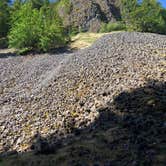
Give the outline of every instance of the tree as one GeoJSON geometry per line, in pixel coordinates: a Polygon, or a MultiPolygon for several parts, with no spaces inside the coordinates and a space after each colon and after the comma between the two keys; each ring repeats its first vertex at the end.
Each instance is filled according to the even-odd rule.
{"type": "Polygon", "coordinates": [[[15,11],[20,9],[21,5],[23,5],[23,0],[15,0],[12,6],[12,11],[15,11]]]}
{"type": "Polygon", "coordinates": [[[0,0],[0,38],[2,37],[6,37],[7,34],[9,29],[9,16],[10,18],[9,9],[9,4],[8,6],[9,0],[0,0]]]}
{"type": "Polygon", "coordinates": [[[132,21],[131,13],[135,11],[138,6],[138,1],[136,0],[121,0],[121,9],[122,19],[125,23],[129,30],[131,28],[132,24],[131,20],[132,21]]]}
{"type": "Polygon", "coordinates": [[[38,24],[39,20],[39,14],[37,10],[32,10],[32,8],[30,4],[28,3],[23,5],[22,5],[20,9],[14,12],[13,12],[11,21],[12,25],[11,30],[9,34],[9,45],[16,48],[33,47],[37,47],[37,41],[40,28],[38,24]]]}
{"type": "Polygon", "coordinates": [[[131,13],[133,27],[137,30],[143,32],[163,33],[164,33],[165,25],[165,20],[162,14],[162,8],[160,4],[155,0],[143,0],[140,6],[137,7],[136,10],[131,13]]]}
{"type": "Polygon", "coordinates": [[[32,9],[33,8],[39,9],[45,5],[49,6],[47,5],[49,5],[49,0],[28,0],[28,3],[29,1],[32,5],[32,9]]]}
{"type": "Polygon", "coordinates": [[[40,35],[40,40],[39,44],[40,48],[42,48],[43,51],[47,51],[49,47],[49,49],[50,49],[61,46],[66,44],[66,43],[69,39],[69,38],[68,34],[63,26],[63,23],[61,19],[57,13],[56,11],[55,11],[51,8],[47,8],[47,11],[44,5],[40,10],[40,17],[42,18],[44,15],[44,19],[42,21],[42,33],[40,35]]]}
{"type": "Polygon", "coordinates": [[[134,0],[122,0],[122,4],[121,8],[122,14],[122,18],[125,23],[128,30],[132,30],[137,31],[144,32],[163,33],[161,34],[166,33],[166,15],[165,11],[160,4],[155,0],[144,0],[140,1],[134,0]]]}
{"type": "Polygon", "coordinates": [[[9,35],[9,43],[10,47],[13,47],[19,49],[25,49],[25,48],[38,50],[47,51],[53,48],[65,45],[68,40],[67,32],[66,34],[61,20],[55,12],[49,6],[45,5],[41,7],[39,8],[41,9],[33,8],[32,3],[28,2],[26,2],[26,3],[22,5],[20,9],[14,12],[13,11],[11,22],[12,24],[11,29],[9,35]]]}

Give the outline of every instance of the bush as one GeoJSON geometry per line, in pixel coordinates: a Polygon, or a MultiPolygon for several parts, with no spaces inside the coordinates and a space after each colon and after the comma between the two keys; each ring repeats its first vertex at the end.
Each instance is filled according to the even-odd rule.
{"type": "Polygon", "coordinates": [[[102,33],[111,32],[112,31],[116,31],[125,30],[126,29],[125,25],[120,22],[115,22],[117,23],[102,23],[102,25],[100,31],[102,33]]]}
{"type": "Polygon", "coordinates": [[[63,45],[64,46],[69,39],[67,34],[64,29],[63,26],[62,22],[55,12],[48,7],[44,6],[38,10],[33,8],[32,7],[31,3],[24,3],[19,10],[14,12],[12,16],[12,25],[11,30],[9,34],[9,46],[12,47],[19,49],[26,49],[24,48],[36,50],[47,51],[53,48],[55,48],[63,45]]]}

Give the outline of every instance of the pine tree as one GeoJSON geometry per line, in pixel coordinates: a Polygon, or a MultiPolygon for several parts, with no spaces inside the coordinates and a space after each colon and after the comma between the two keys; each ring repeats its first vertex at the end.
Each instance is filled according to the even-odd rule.
{"type": "Polygon", "coordinates": [[[121,0],[122,4],[121,8],[122,14],[122,18],[125,23],[128,30],[132,30],[137,31],[144,32],[163,33],[161,34],[166,33],[166,13],[164,9],[162,8],[161,4],[156,1],[158,0],[144,0],[140,1],[134,0],[121,0]]]}
{"type": "Polygon", "coordinates": [[[0,0],[0,38],[3,37],[5,37],[7,35],[9,28],[9,16],[10,18],[9,9],[9,0],[0,0]]]}
{"type": "Polygon", "coordinates": [[[15,0],[12,7],[13,11],[18,10],[19,10],[21,6],[23,3],[23,1],[21,0],[15,0]]]}
{"type": "Polygon", "coordinates": [[[122,19],[125,23],[128,28],[130,29],[131,25],[132,27],[132,23],[131,20],[132,22],[131,14],[134,10],[135,11],[138,6],[138,1],[136,0],[121,0],[121,9],[122,19]]]}
{"type": "Polygon", "coordinates": [[[29,1],[32,5],[32,9],[33,8],[39,9],[45,5],[49,5],[49,0],[28,0],[28,3],[29,1]]]}
{"type": "Polygon", "coordinates": [[[39,8],[39,9],[35,8],[31,2],[27,2],[22,5],[20,9],[15,11],[12,15],[11,18],[11,27],[10,32],[8,37],[9,39],[9,46],[12,47],[19,49],[38,50],[47,51],[54,48],[65,45],[69,38],[67,33],[65,33],[65,29],[64,29],[62,20],[60,18],[54,10],[48,5],[46,3],[39,8]]]}
{"type": "Polygon", "coordinates": [[[136,8],[136,10],[131,13],[132,21],[133,26],[137,29],[136,30],[143,32],[163,33],[164,33],[164,30],[166,27],[164,27],[165,25],[165,20],[162,14],[162,10],[163,10],[160,4],[155,0],[143,0],[140,6],[136,8]]]}

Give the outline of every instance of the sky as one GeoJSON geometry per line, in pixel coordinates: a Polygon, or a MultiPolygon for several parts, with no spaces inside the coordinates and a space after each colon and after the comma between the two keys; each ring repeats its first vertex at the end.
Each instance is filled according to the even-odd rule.
{"type": "MultiPolygon", "coordinates": [[[[165,9],[166,7],[166,0],[158,0],[162,5],[165,9]]],[[[15,0],[11,0],[13,1],[15,0]]],[[[55,0],[51,0],[53,1],[55,0]]]]}
{"type": "Polygon", "coordinates": [[[159,0],[159,1],[163,6],[164,7],[166,8],[166,0],[159,0]]]}

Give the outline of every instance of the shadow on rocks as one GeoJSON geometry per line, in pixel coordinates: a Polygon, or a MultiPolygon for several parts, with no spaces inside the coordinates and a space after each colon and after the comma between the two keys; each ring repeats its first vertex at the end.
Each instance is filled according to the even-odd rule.
{"type": "Polygon", "coordinates": [[[17,56],[16,53],[9,52],[7,53],[0,53],[0,59],[3,58],[5,58],[17,56]]]}
{"type": "Polygon", "coordinates": [[[74,52],[77,51],[73,49],[72,51],[70,48],[71,47],[66,46],[64,47],[63,47],[52,49],[47,52],[45,52],[34,50],[28,50],[17,52],[18,51],[12,52],[4,52],[6,51],[5,49],[3,53],[3,49],[2,52],[0,54],[0,60],[1,58],[16,57],[20,56],[35,55],[40,55],[46,53],[51,54],[49,55],[56,54],[69,54],[74,52]]]}
{"type": "Polygon", "coordinates": [[[74,52],[74,50],[70,50],[72,49],[68,46],[64,46],[66,47],[55,48],[57,49],[52,49],[47,53],[52,54],[65,54],[63,53],[69,54],[74,52]]]}
{"type": "Polygon", "coordinates": [[[123,92],[118,95],[114,100],[112,104],[112,108],[120,115],[120,119],[119,123],[122,127],[122,128],[127,130],[128,136],[128,148],[130,149],[132,158],[131,159],[136,163],[133,165],[165,165],[166,163],[166,105],[166,82],[161,82],[154,80],[150,80],[145,86],[133,90],[129,92],[123,92]]]}
{"type": "MultiPolygon", "coordinates": [[[[33,152],[37,155],[32,155],[29,157],[23,157],[26,153],[19,157],[19,162],[16,162],[18,166],[31,160],[31,165],[36,166],[38,162],[42,165],[52,165],[83,166],[156,166],[166,166],[166,88],[166,82],[161,82],[154,80],[150,80],[145,86],[128,91],[121,92],[119,95],[114,98],[113,102],[108,103],[106,107],[98,109],[99,117],[95,122],[86,128],[80,130],[78,129],[72,129],[73,136],[62,139],[53,144],[49,144],[50,140],[57,138],[55,133],[43,139],[38,132],[35,138],[32,146],[33,152]]],[[[14,161],[11,159],[7,161],[14,161]]]]}

